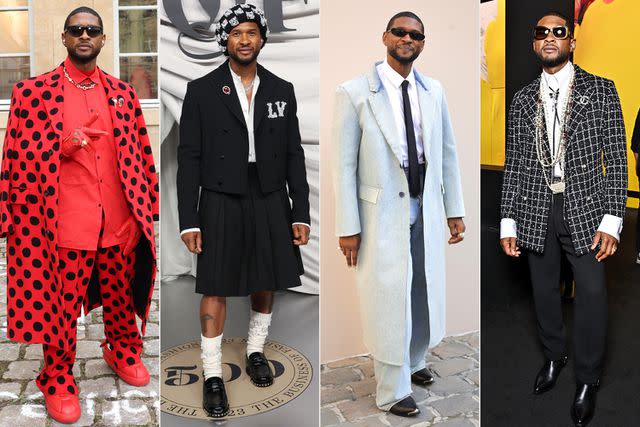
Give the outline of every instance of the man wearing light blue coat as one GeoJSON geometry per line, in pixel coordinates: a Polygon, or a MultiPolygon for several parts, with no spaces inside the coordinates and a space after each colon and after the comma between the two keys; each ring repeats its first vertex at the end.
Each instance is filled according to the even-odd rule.
{"type": "Polygon", "coordinates": [[[454,137],[444,93],[440,83],[414,70],[412,64],[424,47],[424,24],[413,12],[400,12],[391,18],[382,38],[387,50],[387,59],[375,65],[370,73],[341,84],[337,89],[334,116],[334,180],[336,196],[336,234],[348,265],[356,268],[365,343],[373,356],[377,384],[376,403],[379,408],[401,416],[412,416],[420,413],[411,395],[411,382],[425,386],[435,381],[426,364],[426,351],[441,341],[445,331],[445,271],[444,252],[446,223],[451,234],[450,245],[464,239],[464,207],[454,137]]]}

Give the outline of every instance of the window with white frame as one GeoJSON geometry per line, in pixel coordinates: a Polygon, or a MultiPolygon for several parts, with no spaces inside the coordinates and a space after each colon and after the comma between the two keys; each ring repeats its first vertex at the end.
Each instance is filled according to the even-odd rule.
{"type": "Polygon", "coordinates": [[[0,38],[0,104],[8,104],[13,86],[19,81],[28,78],[31,74],[31,43],[29,19],[29,0],[0,0],[0,27],[2,31],[0,38]]]}
{"type": "Polygon", "coordinates": [[[116,63],[119,78],[132,84],[140,100],[149,100],[153,101],[158,99],[158,38],[157,21],[158,9],[157,0],[115,0],[119,3],[117,8],[118,20],[118,45],[116,63]]]}

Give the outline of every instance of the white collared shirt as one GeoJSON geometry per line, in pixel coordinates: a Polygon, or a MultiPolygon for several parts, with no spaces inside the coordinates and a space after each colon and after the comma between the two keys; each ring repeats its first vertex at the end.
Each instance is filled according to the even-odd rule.
{"type": "MultiPolygon", "coordinates": [[[[558,91],[558,114],[560,124],[564,118],[566,102],[569,93],[568,93],[570,78],[573,71],[573,64],[569,61],[563,68],[554,74],[550,74],[543,70],[541,77],[540,88],[542,92],[543,96],[546,123],[549,146],[553,153],[554,147],[550,137],[553,133],[554,107],[554,102],[553,97],[549,96],[550,90],[558,91]]],[[[622,218],[605,213],[597,230],[608,234],[620,241],[620,234],[622,230],[623,222],[622,218]]],[[[517,237],[517,226],[515,220],[511,218],[502,218],[500,225],[500,238],[517,237]]],[[[555,148],[557,149],[560,139],[560,126],[556,122],[555,137],[555,148]]],[[[554,170],[554,176],[559,177],[563,177],[563,171],[557,164],[554,170]]]]}
{"type": "MultiPolygon", "coordinates": [[[[405,122],[404,119],[404,111],[401,85],[405,78],[395,71],[386,60],[376,66],[376,69],[386,92],[388,93],[399,139],[402,143],[401,145],[403,166],[407,167],[409,162],[405,122]]],[[[420,164],[425,163],[423,141],[422,122],[415,76],[412,68],[406,79],[409,81],[408,88],[408,92],[416,141],[418,160],[420,164]]]]}
{"type": "MultiPolygon", "coordinates": [[[[543,70],[540,81],[540,89],[542,97],[544,110],[547,135],[547,140],[551,153],[554,155],[558,153],[561,137],[561,125],[564,119],[568,96],[570,79],[573,72],[573,64],[569,61],[563,68],[554,74],[550,74],[543,70]],[[556,111],[556,107],[558,119],[555,123],[555,130],[554,127],[554,122],[556,111]],[[557,95],[557,102],[554,100],[557,95]]],[[[555,177],[563,177],[563,171],[561,165],[557,164],[554,168],[553,173],[555,177]]]]}
{"type": "Polygon", "coordinates": [[[252,163],[256,163],[255,147],[254,124],[254,118],[255,96],[258,90],[260,79],[256,72],[252,90],[251,102],[248,101],[244,87],[240,76],[235,73],[229,63],[229,67],[237,96],[239,100],[247,128],[249,149],[248,162],[252,163]]]}

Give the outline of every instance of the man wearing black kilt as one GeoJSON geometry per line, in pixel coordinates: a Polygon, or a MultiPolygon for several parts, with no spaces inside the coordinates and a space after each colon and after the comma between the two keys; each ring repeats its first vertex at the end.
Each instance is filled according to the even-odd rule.
{"type": "Polygon", "coordinates": [[[303,268],[299,246],[308,243],[310,228],[309,195],[304,156],[296,114],[297,106],[292,84],[276,76],[257,63],[257,58],[267,39],[267,24],[263,11],[250,4],[239,4],[224,12],[215,28],[216,39],[228,60],[210,73],[189,83],[183,105],[180,127],[177,184],[181,237],[189,251],[198,255],[196,292],[203,295],[200,306],[202,360],[204,373],[203,407],[210,417],[225,417],[229,410],[222,374],[221,344],[228,296],[250,296],[252,309],[249,324],[246,362],[247,370],[255,386],[264,387],[273,384],[273,376],[263,349],[271,319],[274,291],[299,286],[303,268]]]}

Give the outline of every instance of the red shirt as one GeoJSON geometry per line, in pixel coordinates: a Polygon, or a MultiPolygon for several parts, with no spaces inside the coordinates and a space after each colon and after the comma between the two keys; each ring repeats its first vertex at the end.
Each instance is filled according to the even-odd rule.
{"type": "Polygon", "coordinates": [[[84,73],[76,68],[67,57],[64,63],[70,78],[77,83],[97,83],[92,89],[82,90],[63,76],[64,101],[63,106],[63,135],[66,136],[86,124],[90,117],[98,112],[98,119],[87,127],[107,131],[108,135],[91,142],[96,151],[83,147],[70,156],[61,158],[59,196],[59,217],[58,222],[59,246],[65,248],[95,250],[99,247],[108,247],[126,242],[128,235],[116,237],[116,233],[131,214],[122,188],[117,165],[116,150],[110,109],[97,67],[89,73],[84,73]],[[104,227],[103,236],[99,237],[102,225],[104,227]]]}

